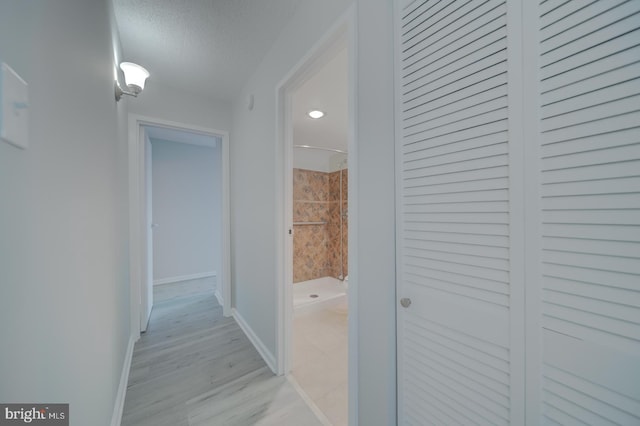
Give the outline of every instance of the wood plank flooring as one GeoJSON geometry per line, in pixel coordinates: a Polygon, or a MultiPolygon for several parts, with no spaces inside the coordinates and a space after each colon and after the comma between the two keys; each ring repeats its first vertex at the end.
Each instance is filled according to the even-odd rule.
{"type": "Polygon", "coordinates": [[[220,426],[279,425],[311,426],[322,425],[286,378],[274,376],[233,318],[225,318],[211,288],[204,286],[199,290],[193,291],[199,283],[191,287],[163,287],[157,297],[147,331],[135,345],[121,426],[198,426],[213,425],[220,426]]]}

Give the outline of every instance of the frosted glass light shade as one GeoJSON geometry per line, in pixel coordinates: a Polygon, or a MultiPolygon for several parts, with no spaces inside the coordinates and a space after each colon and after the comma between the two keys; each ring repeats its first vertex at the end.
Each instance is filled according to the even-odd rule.
{"type": "Polygon", "coordinates": [[[321,118],[325,115],[323,111],[317,110],[313,110],[308,112],[308,116],[313,119],[317,119],[321,118]]]}
{"type": "Polygon", "coordinates": [[[144,89],[145,81],[149,76],[149,72],[143,67],[134,63],[128,62],[123,62],[119,65],[124,74],[125,80],[126,85],[131,88],[134,92],[138,93],[144,89]]]}

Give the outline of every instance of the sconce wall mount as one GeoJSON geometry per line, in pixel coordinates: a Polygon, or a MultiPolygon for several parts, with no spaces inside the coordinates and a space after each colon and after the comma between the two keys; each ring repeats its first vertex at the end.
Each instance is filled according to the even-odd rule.
{"type": "Polygon", "coordinates": [[[149,76],[149,72],[141,66],[130,62],[121,62],[120,67],[124,74],[125,80],[128,90],[124,90],[119,86],[118,81],[115,81],[115,98],[117,102],[121,99],[122,95],[126,95],[135,97],[144,90],[145,81],[149,76]]]}

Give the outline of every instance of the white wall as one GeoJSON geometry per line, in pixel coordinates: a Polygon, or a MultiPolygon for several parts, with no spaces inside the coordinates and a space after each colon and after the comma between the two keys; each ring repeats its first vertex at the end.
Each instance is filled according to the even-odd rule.
{"type": "Polygon", "coordinates": [[[112,32],[110,1],[61,0],[52,2],[25,0],[17,2],[0,1],[0,60],[7,62],[29,83],[29,122],[30,148],[21,151],[0,141],[0,342],[0,402],[70,402],[72,425],[109,425],[114,402],[129,336],[129,297],[128,282],[126,101],[115,104],[113,87],[115,56],[119,50],[117,34],[112,32]]]}
{"type": "Polygon", "coordinates": [[[331,160],[332,156],[336,154],[335,152],[321,150],[301,148],[295,148],[294,150],[293,167],[296,168],[326,172],[331,172],[331,160]]]}
{"type": "Polygon", "coordinates": [[[145,86],[144,93],[137,98],[131,98],[129,109],[130,113],[144,116],[223,131],[228,131],[231,127],[231,102],[207,97],[175,89],[171,87],[154,84],[152,69],[151,74],[145,86]]]}
{"type": "Polygon", "coordinates": [[[350,218],[350,222],[357,226],[358,242],[355,252],[359,287],[358,298],[358,321],[359,425],[392,425],[396,423],[395,392],[395,257],[394,110],[393,83],[393,15],[392,2],[385,0],[358,0],[357,59],[357,174],[358,198],[357,217],[350,218]]]}
{"type": "Polygon", "coordinates": [[[153,273],[154,281],[214,272],[219,268],[221,253],[221,166],[220,143],[214,148],[152,139],[153,222],[160,225],[153,230],[153,273]]]}
{"type": "Polygon", "coordinates": [[[232,253],[231,262],[234,305],[269,351],[275,355],[276,339],[276,285],[275,281],[276,267],[275,205],[276,105],[276,87],[285,76],[343,13],[352,2],[345,0],[315,1],[305,0],[300,3],[293,19],[283,30],[279,38],[267,54],[234,103],[231,151],[231,183],[232,253]],[[250,93],[254,95],[255,107],[251,112],[246,107],[246,100],[250,93]]]}

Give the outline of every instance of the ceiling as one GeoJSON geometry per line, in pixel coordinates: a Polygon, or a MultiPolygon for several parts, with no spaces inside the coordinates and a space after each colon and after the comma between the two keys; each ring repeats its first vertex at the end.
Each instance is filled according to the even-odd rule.
{"type": "Polygon", "coordinates": [[[148,69],[151,75],[147,83],[169,86],[219,99],[230,99],[237,94],[278,37],[282,29],[293,16],[300,0],[113,0],[122,46],[124,60],[137,63],[148,69]]]}
{"type": "Polygon", "coordinates": [[[346,47],[344,47],[315,74],[298,89],[293,95],[294,144],[337,149],[347,151],[348,119],[348,60],[346,47]],[[306,114],[312,109],[318,109],[325,112],[325,116],[319,119],[312,119],[306,114]]]}
{"type": "MultiPolygon", "coordinates": [[[[221,100],[231,100],[237,95],[278,37],[282,29],[293,17],[300,0],[113,0],[123,51],[123,60],[137,63],[148,69],[151,75],[146,84],[151,85],[167,86],[221,100]]],[[[347,53],[345,48],[294,93],[294,131],[295,143],[347,150],[347,53]],[[314,108],[322,109],[327,115],[321,119],[312,120],[305,113],[314,108]]],[[[166,134],[163,139],[172,140],[166,134]]]]}

